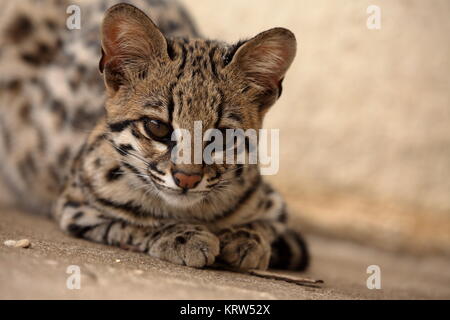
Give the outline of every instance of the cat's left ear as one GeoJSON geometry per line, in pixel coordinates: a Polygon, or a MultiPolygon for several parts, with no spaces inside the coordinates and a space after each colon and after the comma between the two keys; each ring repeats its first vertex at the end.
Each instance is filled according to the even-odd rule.
{"type": "Polygon", "coordinates": [[[99,64],[100,72],[104,73],[105,82],[108,89],[113,92],[117,91],[120,86],[126,82],[131,74],[135,74],[145,70],[151,62],[163,63],[169,59],[167,48],[167,42],[164,36],[149,17],[143,12],[137,8],[128,4],[122,3],[112,7],[106,12],[102,27],[102,57],[99,64]]]}
{"type": "Polygon", "coordinates": [[[233,66],[245,73],[247,77],[256,88],[260,89],[266,94],[273,95],[275,100],[281,93],[281,83],[287,71],[295,58],[297,45],[295,35],[290,31],[283,28],[274,28],[259,34],[255,37],[247,41],[240,46],[234,55],[229,67],[233,66]]]}

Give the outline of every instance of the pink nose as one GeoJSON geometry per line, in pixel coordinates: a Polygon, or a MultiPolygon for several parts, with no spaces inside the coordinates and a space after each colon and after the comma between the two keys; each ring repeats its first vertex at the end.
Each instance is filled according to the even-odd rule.
{"type": "Polygon", "coordinates": [[[201,180],[203,176],[196,174],[191,175],[178,171],[173,173],[174,180],[177,185],[181,188],[186,189],[192,189],[196,187],[201,180]]]}

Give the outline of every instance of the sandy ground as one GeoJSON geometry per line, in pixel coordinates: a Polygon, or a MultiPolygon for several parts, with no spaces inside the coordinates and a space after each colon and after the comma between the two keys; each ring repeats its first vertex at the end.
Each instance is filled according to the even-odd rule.
{"type": "Polygon", "coordinates": [[[43,218],[12,211],[3,210],[0,215],[0,299],[159,299],[385,299],[389,298],[400,299],[412,298],[423,299],[433,298],[450,299],[450,261],[439,258],[424,258],[396,255],[349,243],[314,237],[309,237],[314,260],[309,272],[293,275],[325,280],[325,284],[317,288],[294,285],[281,281],[262,279],[252,276],[216,270],[199,270],[173,265],[148,256],[68,237],[62,234],[54,223],[43,218]],[[374,264],[379,265],[381,269],[381,290],[370,290],[366,288],[367,267],[374,264]],[[81,270],[81,290],[67,290],[66,281],[69,276],[66,272],[68,265],[78,265],[81,270]],[[28,238],[32,243],[32,248],[28,249],[7,247],[2,243],[6,240],[28,238]]]}

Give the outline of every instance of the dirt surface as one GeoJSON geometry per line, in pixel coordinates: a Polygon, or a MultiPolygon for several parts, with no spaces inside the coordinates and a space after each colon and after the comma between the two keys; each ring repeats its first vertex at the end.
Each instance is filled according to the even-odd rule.
{"type": "Polygon", "coordinates": [[[71,238],[61,233],[53,222],[43,218],[9,210],[0,210],[0,299],[9,299],[200,299],[385,299],[389,298],[400,299],[411,298],[426,299],[431,298],[450,299],[450,261],[442,258],[401,256],[349,243],[321,238],[309,237],[313,261],[310,271],[293,275],[325,280],[325,284],[316,288],[296,285],[280,281],[263,279],[252,276],[217,270],[199,270],[169,264],[142,254],[71,238]],[[381,290],[370,290],[366,288],[367,266],[377,264],[381,269],[381,290]],[[66,273],[68,265],[78,265],[81,270],[81,290],[68,290],[65,283],[70,275],[66,273]],[[33,246],[29,249],[6,247],[3,242],[10,239],[16,240],[28,238],[33,246]]]}

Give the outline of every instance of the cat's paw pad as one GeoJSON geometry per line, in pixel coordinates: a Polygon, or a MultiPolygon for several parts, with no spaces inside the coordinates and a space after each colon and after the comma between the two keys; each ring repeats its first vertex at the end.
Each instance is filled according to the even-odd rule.
{"type": "Polygon", "coordinates": [[[219,236],[221,243],[221,251],[219,256],[220,260],[231,266],[244,270],[255,269],[259,269],[264,270],[268,268],[271,251],[270,245],[258,234],[254,232],[245,230],[240,230],[236,231],[225,231],[219,236]]]}
{"type": "Polygon", "coordinates": [[[212,265],[220,251],[220,246],[219,239],[205,228],[201,226],[184,227],[169,234],[161,236],[161,238],[150,248],[149,253],[151,255],[176,264],[199,268],[212,265]]]}

